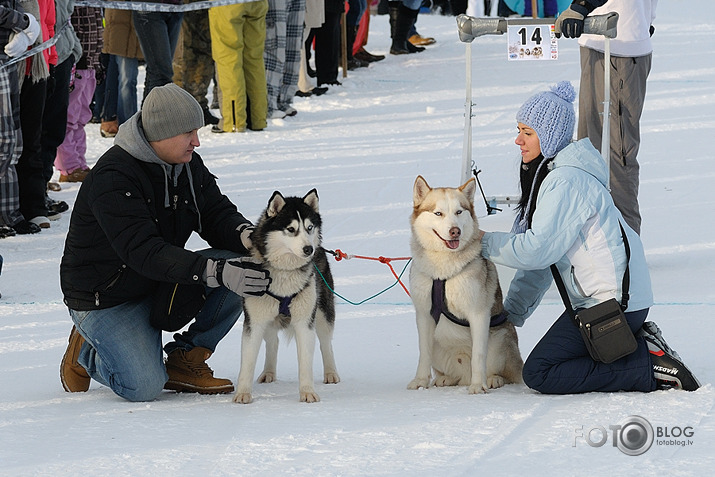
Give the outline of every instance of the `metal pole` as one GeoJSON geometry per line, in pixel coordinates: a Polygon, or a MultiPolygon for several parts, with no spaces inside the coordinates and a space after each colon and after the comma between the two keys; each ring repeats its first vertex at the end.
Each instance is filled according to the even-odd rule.
{"type": "Polygon", "coordinates": [[[462,160],[462,164],[461,183],[465,183],[469,179],[472,160],[471,161],[472,141],[472,126],[471,122],[472,116],[472,80],[471,76],[472,72],[471,59],[471,43],[466,43],[466,88],[465,111],[465,121],[462,160]]]}
{"type": "Polygon", "coordinates": [[[604,83],[603,120],[601,150],[601,154],[606,162],[608,174],[607,175],[607,187],[610,191],[610,87],[611,65],[610,60],[611,56],[610,49],[610,38],[605,36],[604,51],[604,83]]]}

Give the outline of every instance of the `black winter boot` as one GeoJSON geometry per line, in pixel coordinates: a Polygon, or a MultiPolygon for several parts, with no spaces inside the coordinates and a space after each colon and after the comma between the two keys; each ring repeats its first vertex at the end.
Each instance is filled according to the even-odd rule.
{"type": "Polygon", "coordinates": [[[399,17],[399,7],[401,3],[400,1],[388,1],[388,9],[390,28],[390,38],[394,40],[395,32],[395,27],[397,20],[398,15],[399,17]]]}
{"type": "Polygon", "coordinates": [[[416,20],[419,10],[412,10],[404,6],[404,4],[396,2],[390,2],[390,17],[392,22],[393,14],[392,3],[398,3],[398,7],[395,9],[394,32],[392,38],[392,44],[389,52],[394,55],[406,54],[420,52],[425,48],[415,46],[408,42],[407,37],[416,20]]]}
{"type": "Polygon", "coordinates": [[[357,26],[348,26],[346,30],[346,50],[348,70],[354,70],[363,67],[367,67],[369,63],[360,59],[354,57],[353,53],[353,49],[357,32],[357,26]]]}

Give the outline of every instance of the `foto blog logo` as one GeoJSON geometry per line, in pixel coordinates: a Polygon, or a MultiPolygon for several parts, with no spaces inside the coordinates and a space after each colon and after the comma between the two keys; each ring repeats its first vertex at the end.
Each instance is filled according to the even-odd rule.
{"type": "Polygon", "coordinates": [[[610,434],[613,447],[617,447],[622,452],[627,455],[634,456],[642,455],[650,449],[653,444],[670,446],[675,445],[684,447],[693,444],[693,440],[685,439],[694,436],[694,430],[691,426],[683,427],[676,426],[668,427],[657,426],[655,430],[648,420],[640,416],[633,415],[626,418],[616,425],[609,425],[608,430],[603,426],[598,425],[585,430],[583,425],[575,429],[574,442],[573,447],[576,447],[578,440],[584,440],[590,447],[601,447],[607,443],[610,434]]]}

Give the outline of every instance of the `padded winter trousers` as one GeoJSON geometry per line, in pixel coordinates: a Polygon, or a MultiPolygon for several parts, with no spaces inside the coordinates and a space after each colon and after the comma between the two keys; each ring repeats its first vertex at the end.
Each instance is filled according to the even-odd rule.
{"type": "MultiPolygon", "coordinates": [[[[611,57],[610,114],[610,186],[613,199],[628,225],[640,234],[641,219],[638,201],[639,179],[639,164],[637,159],[640,143],[640,120],[643,109],[646,92],[646,82],[651,66],[652,54],[640,57],[611,57]]],[[[581,46],[581,75],[579,97],[579,112],[578,139],[588,137],[596,148],[601,151],[604,86],[604,53],[581,46]]]]}
{"type": "MultiPolygon", "coordinates": [[[[594,361],[590,356],[578,329],[565,311],[536,345],[524,364],[523,373],[524,382],[527,386],[544,394],[570,394],[592,392],[639,391],[647,392],[657,389],[647,344],[643,338],[637,336],[638,348],[633,353],[609,364],[594,361]]],[[[648,309],[625,313],[630,328],[635,333],[641,328],[648,314],[648,309]]]]}
{"type": "Polygon", "coordinates": [[[77,170],[87,169],[86,154],[86,137],[85,126],[91,120],[92,114],[90,104],[96,87],[95,70],[91,69],[76,70],[73,89],[70,95],[69,106],[67,111],[66,130],[64,140],[57,149],[56,156],[54,162],[55,168],[63,174],[67,175],[77,170]]]}
{"type": "Polygon", "coordinates": [[[22,151],[22,140],[20,128],[20,94],[17,79],[17,65],[0,69],[0,223],[11,227],[24,219],[20,211],[18,179],[15,166],[22,151]]]}
{"type": "Polygon", "coordinates": [[[303,45],[303,34],[305,11],[305,0],[269,0],[269,8],[266,18],[266,28],[264,57],[265,63],[265,74],[268,92],[268,115],[277,110],[285,111],[290,105],[297,89],[300,66],[300,52],[303,45]]]}
{"type": "Polygon", "coordinates": [[[268,8],[267,0],[223,6],[209,9],[209,18],[212,52],[221,93],[220,98],[220,105],[222,120],[219,124],[223,131],[244,131],[247,126],[247,101],[250,102],[251,120],[251,129],[260,130],[267,126],[267,98],[266,79],[263,54],[266,35],[266,24],[265,19],[268,8]]]}

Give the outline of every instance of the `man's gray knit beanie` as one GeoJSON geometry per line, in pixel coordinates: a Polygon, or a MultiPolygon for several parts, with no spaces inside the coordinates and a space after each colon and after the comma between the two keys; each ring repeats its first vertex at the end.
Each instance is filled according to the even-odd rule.
{"type": "Polygon", "coordinates": [[[173,83],[169,83],[162,86],[153,88],[145,98],[141,111],[141,120],[147,141],[157,141],[172,137],[189,132],[204,126],[204,116],[202,108],[196,100],[185,90],[173,83]]]}

